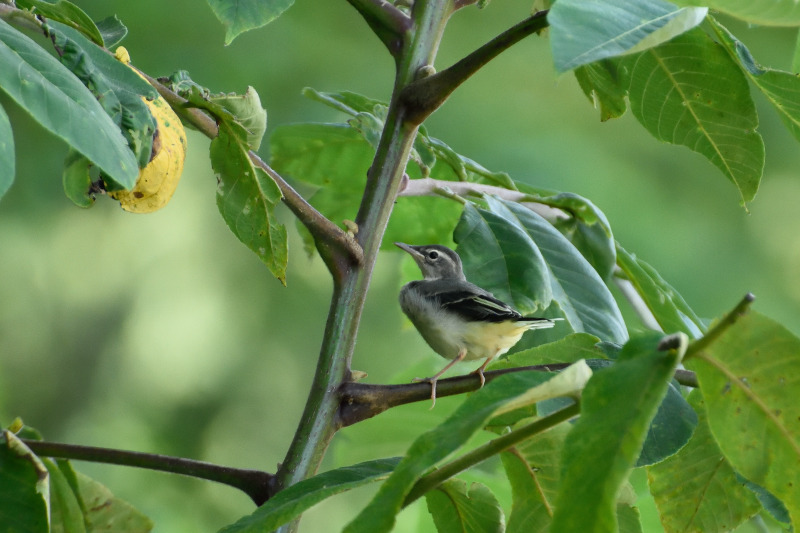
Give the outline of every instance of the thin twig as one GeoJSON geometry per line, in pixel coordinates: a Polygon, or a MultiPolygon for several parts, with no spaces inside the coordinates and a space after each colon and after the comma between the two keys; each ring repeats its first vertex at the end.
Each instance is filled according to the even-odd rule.
{"type": "Polygon", "coordinates": [[[734,325],[736,321],[748,311],[756,297],[751,293],[747,293],[737,305],[735,308],[719,321],[713,324],[706,334],[701,338],[689,344],[684,359],[687,359],[703,351],[722,335],[729,328],[734,325]]]}
{"type": "Polygon", "coordinates": [[[449,463],[438,468],[431,473],[419,479],[403,502],[403,507],[408,505],[426,493],[457,474],[537,434],[545,431],[580,414],[580,404],[576,402],[571,405],[526,425],[514,430],[483,445],[449,463]]]}
{"type": "Polygon", "coordinates": [[[536,13],[496,37],[451,66],[435,74],[420,79],[406,87],[400,96],[409,110],[409,118],[418,124],[439,107],[440,107],[453,91],[482,67],[501,53],[529,35],[539,32],[546,28],[548,24],[546,17],[548,11],[544,10],[536,13]]]}
{"type": "Polygon", "coordinates": [[[613,281],[632,308],[644,326],[649,329],[656,331],[663,331],[652,312],[649,308],[644,300],[636,289],[631,281],[615,275],[613,281]]]}
{"type": "Polygon", "coordinates": [[[260,505],[271,496],[273,475],[263,471],[227,467],[205,462],[170,456],[96,447],[32,440],[24,440],[25,444],[37,455],[136,467],[179,474],[217,482],[242,490],[253,500],[256,505],[260,505]]]}
{"type": "Polygon", "coordinates": [[[387,0],[347,0],[351,5],[359,12],[376,35],[384,44],[392,55],[396,57],[402,48],[404,35],[411,25],[411,19],[387,0]]]}

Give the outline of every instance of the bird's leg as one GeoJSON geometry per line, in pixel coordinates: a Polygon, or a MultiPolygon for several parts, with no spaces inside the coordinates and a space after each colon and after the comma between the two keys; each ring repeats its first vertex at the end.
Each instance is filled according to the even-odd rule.
{"type": "Polygon", "coordinates": [[[440,371],[430,378],[414,378],[411,382],[429,382],[431,385],[431,397],[432,401],[431,410],[435,406],[436,396],[436,385],[439,377],[440,377],[455,364],[463,360],[467,353],[466,349],[462,348],[456,358],[452,360],[440,371]]]}
{"type": "Polygon", "coordinates": [[[485,385],[485,380],[484,371],[488,365],[495,357],[495,354],[486,359],[482,365],[476,370],[471,373],[477,373],[480,379],[480,389],[485,385]]]}

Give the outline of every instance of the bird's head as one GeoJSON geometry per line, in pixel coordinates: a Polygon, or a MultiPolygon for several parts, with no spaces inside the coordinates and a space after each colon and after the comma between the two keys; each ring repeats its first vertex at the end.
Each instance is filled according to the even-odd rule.
{"type": "Polygon", "coordinates": [[[414,246],[398,242],[393,243],[411,255],[419,267],[423,275],[426,280],[445,279],[465,279],[462,269],[462,263],[457,253],[449,248],[441,245],[424,245],[414,246]]]}

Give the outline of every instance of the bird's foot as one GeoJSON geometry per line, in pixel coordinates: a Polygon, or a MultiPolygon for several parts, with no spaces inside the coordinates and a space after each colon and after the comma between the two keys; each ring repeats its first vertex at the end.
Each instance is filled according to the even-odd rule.
{"type": "Polygon", "coordinates": [[[431,384],[431,397],[432,403],[430,408],[431,410],[434,408],[436,401],[436,388],[438,377],[433,377],[429,378],[414,378],[411,382],[418,383],[422,383],[426,382],[431,384]]]}
{"type": "Polygon", "coordinates": [[[478,374],[480,381],[480,388],[483,388],[484,385],[486,380],[483,371],[484,369],[485,368],[481,367],[471,372],[471,374],[478,374]]]}

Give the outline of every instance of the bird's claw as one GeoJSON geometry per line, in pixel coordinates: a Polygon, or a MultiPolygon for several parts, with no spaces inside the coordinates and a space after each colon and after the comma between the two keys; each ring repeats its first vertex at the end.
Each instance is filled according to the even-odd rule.
{"type": "Polygon", "coordinates": [[[418,383],[422,383],[427,382],[431,384],[431,397],[432,403],[430,408],[431,410],[434,408],[436,401],[436,385],[439,378],[414,378],[411,382],[418,383]]]}

